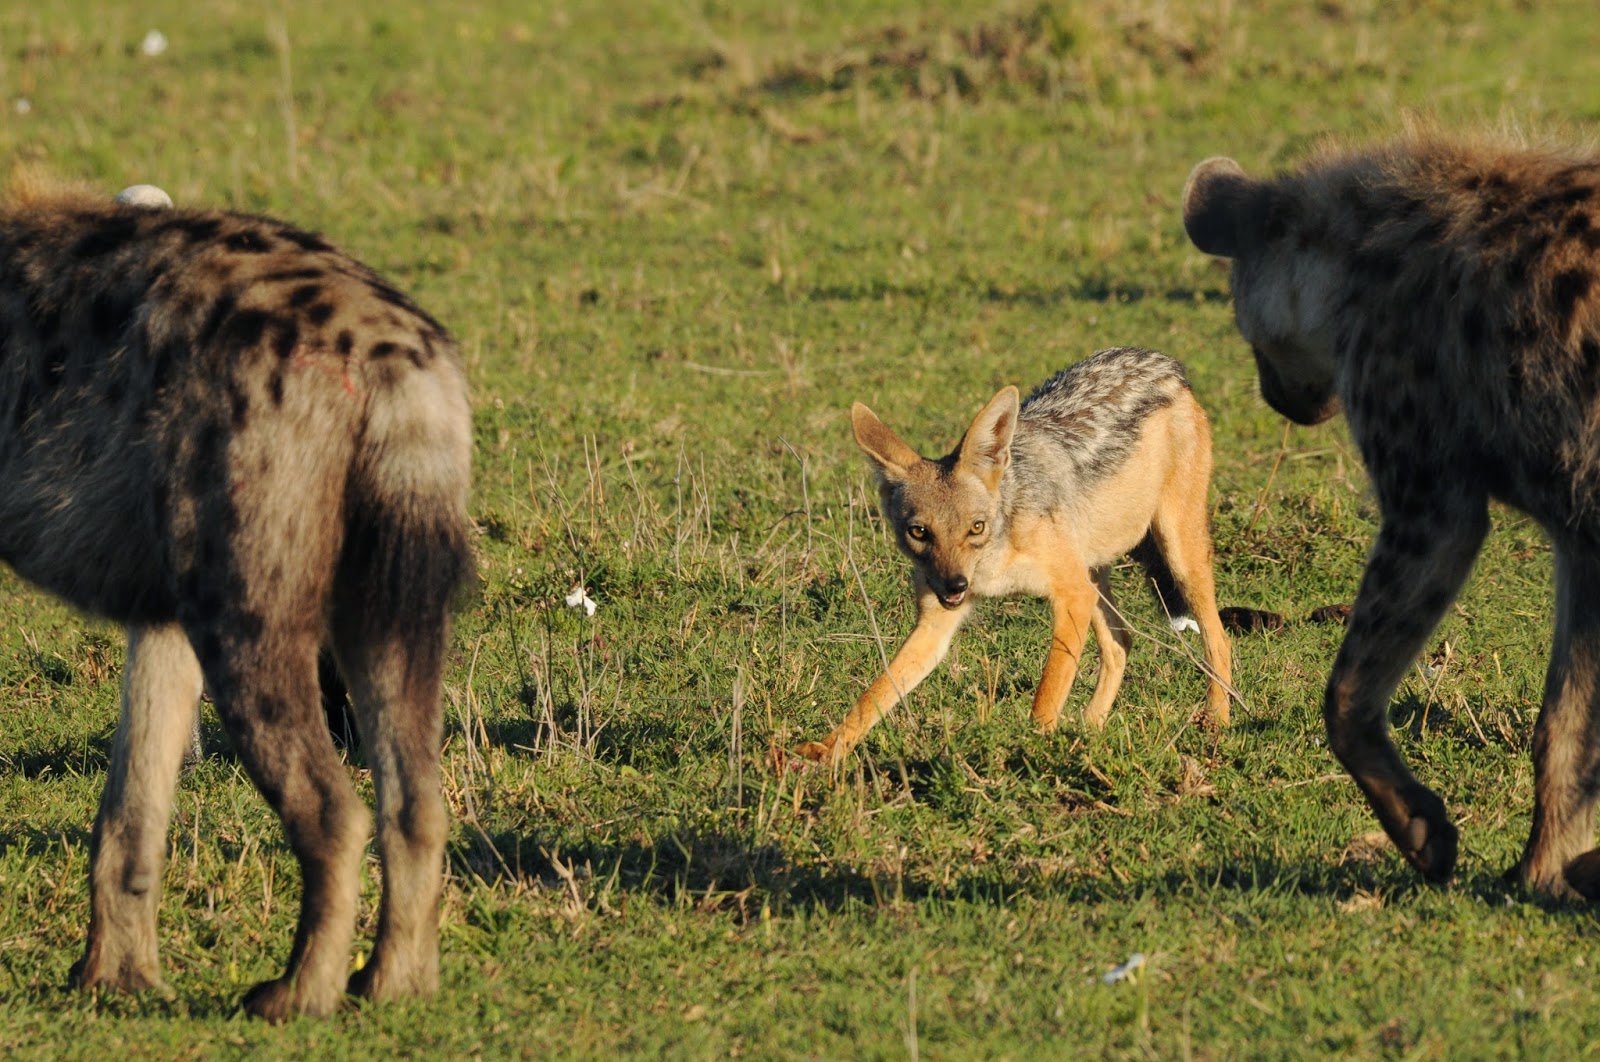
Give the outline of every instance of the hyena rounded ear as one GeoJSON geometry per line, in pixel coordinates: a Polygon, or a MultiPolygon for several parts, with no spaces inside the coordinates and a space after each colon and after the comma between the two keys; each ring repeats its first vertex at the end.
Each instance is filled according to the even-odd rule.
{"type": "Polygon", "coordinates": [[[1193,169],[1185,185],[1182,200],[1183,220],[1186,233],[1199,250],[1218,257],[1237,258],[1249,242],[1248,233],[1260,226],[1258,215],[1264,207],[1265,198],[1262,184],[1246,176],[1240,165],[1229,157],[1213,157],[1202,162],[1193,169]]]}
{"type": "Polygon", "coordinates": [[[902,478],[907,470],[921,462],[921,455],[906,444],[863,403],[854,402],[851,411],[852,428],[857,444],[876,467],[880,474],[889,478],[902,478]]]}
{"type": "Polygon", "coordinates": [[[977,415],[962,441],[960,452],[960,461],[994,484],[1009,465],[1011,447],[1020,413],[1020,394],[1015,386],[1007,386],[994,396],[977,415]]]}

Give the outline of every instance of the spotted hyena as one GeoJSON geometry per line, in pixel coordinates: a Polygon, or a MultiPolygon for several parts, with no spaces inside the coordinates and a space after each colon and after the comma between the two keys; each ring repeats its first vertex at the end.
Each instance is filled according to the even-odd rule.
{"type": "Polygon", "coordinates": [[[285,976],[252,989],[245,1005],[264,1018],[330,1011],[346,987],[360,864],[371,820],[337,759],[318,703],[318,646],[330,644],[349,686],[376,783],[383,887],[375,952],[347,987],[371,998],[430,992],[437,983],[437,924],[446,818],[439,788],[440,689],[449,600],[470,567],[465,506],[469,477],[469,409],[458,354],[444,329],[401,292],[318,236],[266,218],[219,212],[145,208],[69,192],[20,189],[0,209],[0,556],[25,578],[130,631],[122,710],[92,845],[89,941],[73,976],[78,986],[136,989],[160,982],[155,923],[173,792],[203,680],[250,776],[280,815],[303,876],[302,912],[285,976]]]}
{"type": "Polygon", "coordinates": [[[1593,850],[1595,801],[1600,791],[1600,238],[1600,157],[1578,152],[1457,141],[1417,132],[1371,151],[1326,150],[1291,175],[1253,180],[1229,159],[1212,159],[1197,166],[1184,193],[1184,226],[1199,249],[1231,259],[1237,323],[1254,352],[1264,399],[1291,420],[1313,425],[1343,409],[1369,468],[1383,517],[1323,704],[1330,744],[1405,857],[1430,881],[1449,877],[1457,856],[1457,832],[1438,796],[1414,779],[1388,737],[1385,712],[1392,692],[1467,576],[1488,527],[1487,500],[1497,497],[1539,519],[1553,542],[1557,596],[1554,647],[1534,742],[1535,806],[1531,836],[1513,874],[1541,892],[1600,897],[1600,851],[1593,850]]]}

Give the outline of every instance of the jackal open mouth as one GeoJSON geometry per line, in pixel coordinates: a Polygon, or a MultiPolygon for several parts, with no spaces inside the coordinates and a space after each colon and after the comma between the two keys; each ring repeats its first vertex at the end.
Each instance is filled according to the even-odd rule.
{"type": "Polygon", "coordinates": [[[948,609],[953,609],[959,607],[963,602],[967,594],[967,590],[953,593],[943,593],[937,594],[942,605],[948,609]]]}

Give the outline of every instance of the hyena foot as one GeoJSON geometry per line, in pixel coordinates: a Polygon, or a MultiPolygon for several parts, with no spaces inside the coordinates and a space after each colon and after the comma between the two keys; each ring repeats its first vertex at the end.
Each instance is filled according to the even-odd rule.
{"type": "Polygon", "coordinates": [[[1535,860],[1525,856],[1505,873],[1505,879],[1551,899],[1570,901],[1589,901],[1600,900],[1600,850],[1591,850],[1561,865],[1558,860],[1550,859],[1535,860]]]}
{"type": "Polygon", "coordinates": [[[1431,884],[1441,884],[1449,880],[1453,872],[1458,852],[1458,831],[1449,819],[1442,801],[1430,790],[1420,785],[1413,785],[1395,795],[1403,814],[1392,820],[1380,810],[1380,820],[1403,857],[1431,884]]]}
{"type": "Polygon", "coordinates": [[[332,1012],[340,1001],[340,993],[336,984],[327,989],[318,989],[288,976],[255,984],[245,995],[242,1004],[247,1014],[273,1024],[279,1024],[297,1015],[324,1016],[332,1012]]]}
{"type": "Polygon", "coordinates": [[[1587,901],[1600,900],[1600,848],[1591,850],[1569,861],[1563,869],[1563,875],[1566,885],[1579,897],[1587,901]]]}
{"type": "Polygon", "coordinates": [[[437,991],[439,979],[436,951],[432,956],[405,962],[398,960],[385,961],[386,955],[380,950],[364,967],[351,975],[346,989],[350,995],[376,1001],[431,995],[437,991]]]}
{"type": "Polygon", "coordinates": [[[69,975],[69,985],[81,991],[91,991],[99,989],[130,993],[164,988],[158,959],[153,948],[149,949],[130,947],[113,948],[102,940],[90,944],[84,956],[72,965],[69,975]]]}

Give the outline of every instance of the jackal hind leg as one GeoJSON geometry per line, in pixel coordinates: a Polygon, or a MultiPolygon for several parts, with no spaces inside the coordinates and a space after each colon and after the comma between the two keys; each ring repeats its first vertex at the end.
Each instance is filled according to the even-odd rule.
{"type": "MultiPolygon", "coordinates": [[[[331,1012],[342,999],[348,971],[357,902],[359,868],[370,827],[370,816],[358,798],[336,752],[323,717],[317,682],[318,629],[246,621],[244,615],[226,615],[214,626],[196,626],[190,632],[224,726],[247,772],[280,818],[302,876],[302,902],[296,933],[284,976],[258,984],[245,995],[244,1006],[253,1015],[276,1023],[296,1014],[321,1015],[331,1012]]],[[[287,610],[296,620],[315,609],[287,610]]]]}
{"type": "Polygon", "coordinates": [[[1465,580],[1487,530],[1486,504],[1481,498],[1431,498],[1419,510],[1430,514],[1425,521],[1407,522],[1385,518],[1365,571],[1345,636],[1326,689],[1324,715],[1330,748],[1355,781],[1399,851],[1428,881],[1439,883],[1452,875],[1457,853],[1457,833],[1440,798],[1411,774],[1389,737],[1387,710],[1394,691],[1465,580]]]}
{"type": "Polygon", "coordinates": [[[1098,613],[1099,592],[1087,569],[1074,553],[1058,559],[1053,576],[1050,598],[1052,613],[1051,641],[1042,675],[1033,701],[1032,716],[1037,726],[1044,732],[1055,731],[1059,721],[1059,716],[1077,672],[1091,625],[1098,613]]]}
{"type": "Polygon", "coordinates": [[[1540,715],[1534,731],[1532,750],[1535,774],[1535,803],[1531,833],[1523,855],[1510,874],[1538,891],[1554,896],[1600,899],[1600,851],[1593,849],[1596,801],[1600,791],[1600,559],[1559,543],[1555,548],[1556,618],[1554,642],[1540,715]]]}
{"type": "Polygon", "coordinates": [[[442,733],[441,681],[446,619],[442,612],[412,631],[409,638],[373,638],[354,624],[335,624],[335,649],[352,698],[356,720],[374,777],[377,803],[377,843],[382,865],[382,889],[376,940],[371,958],[347,983],[350,993],[375,1000],[429,994],[437,989],[439,972],[438,933],[444,850],[448,825],[440,784],[442,733]]]}
{"type": "Polygon", "coordinates": [[[174,625],[129,628],[121,711],[91,846],[90,921],[85,955],[74,967],[71,980],[82,989],[105,987],[129,991],[158,986],[161,982],[157,941],[157,917],[166,850],[166,836],[188,735],[197,710],[201,687],[200,667],[182,629],[174,625]]]}
{"type": "MultiPolygon", "coordinates": [[[[1209,475],[1196,475],[1192,470],[1168,483],[1150,528],[1156,546],[1199,626],[1207,669],[1207,715],[1218,727],[1230,724],[1231,645],[1222,626],[1216,601],[1208,501],[1209,475]]],[[[1204,465],[1209,473],[1209,459],[1204,465]]]]}
{"type": "Polygon", "coordinates": [[[1103,728],[1123,681],[1128,653],[1132,644],[1132,634],[1116,606],[1107,568],[1099,568],[1090,573],[1099,596],[1091,621],[1100,655],[1100,666],[1093,694],[1084,716],[1086,724],[1096,729],[1103,728]]]}
{"type": "Polygon", "coordinates": [[[952,639],[971,609],[971,597],[954,609],[946,609],[931,590],[918,581],[918,623],[905,642],[889,661],[887,669],[860,697],[837,728],[822,740],[802,743],[795,751],[799,756],[817,762],[827,762],[837,766],[883,716],[930,674],[947,653],[952,639]]]}

